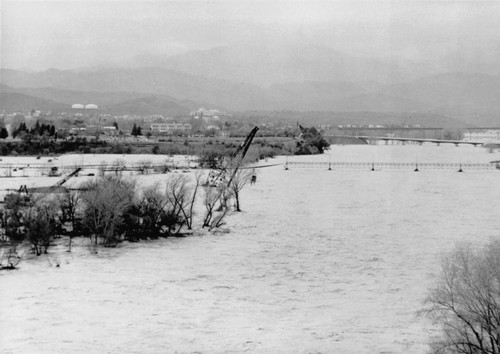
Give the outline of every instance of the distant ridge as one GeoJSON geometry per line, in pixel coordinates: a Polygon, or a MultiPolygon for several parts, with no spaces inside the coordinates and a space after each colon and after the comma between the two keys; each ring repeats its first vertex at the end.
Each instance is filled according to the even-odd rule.
{"type": "MultiPolygon", "coordinates": [[[[188,100],[177,100],[169,96],[163,95],[155,95],[133,92],[112,92],[80,91],[68,90],[50,87],[38,88],[15,88],[5,85],[0,84],[0,92],[5,93],[15,93],[26,97],[31,97],[31,102],[36,103],[38,98],[42,102],[44,107],[49,107],[53,111],[65,111],[70,109],[72,104],[78,103],[83,104],[93,103],[99,106],[100,112],[123,115],[124,114],[135,114],[139,115],[148,114],[177,115],[186,115],[191,111],[202,106],[211,107],[210,104],[196,102],[188,100]]],[[[11,107],[12,101],[19,96],[4,95],[0,104],[6,107],[11,107]]],[[[18,102],[14,106],[18,107],[21,102],[18,97],[18,102]]]]}
{"type": "Polygon", "coordinates": [[[32,109],[36,109],[46,111],[62,111],[67,110],[70,108],[68,105],[58,102],[39,98],[14,92],[10,92],[0,91],[0,113],[4,111],[9,112],[24,112],[28,111],[32,109]]]}
{"type": "MultiPolygon", "coordinates": [[[[36,73],[28,73],[11,70],[0,70],[1,83],[0,90],[4,92],[17,93],[52,101],[52,105],[79,103],[93,103],[119,111],[118,103],[127,106],[135,112],[162,112],[166,114],[182,114],[202,106],[232,111],[268,111],[277,110],[343,112],[430,112],[472,125],[500,125],[500,76],[482,74],[450,73],[429,76],[397,84],[385,84],[374,81],[359,82],[337,81],[289,81],[264,87],[249,83],[237,82],[183,73],[167,68],[144,68],[114,68],[83,71],[53,70],[36,73]]],[[[3,100],[14,100],[13,96],[4,96],[3,100]]],[[[10,103],[3,102],[4,107],[11,107],[10,103]]]]}
{"type": "Polygon", "coordinates": [[[110,106],[105,107],[104,110],[108,113],[118,115],[164,115],[166,114],[174,116],[179,115],[188,115],[191,110],[190,107],[183,106],[177,103],[158,96],[149,96],[140,98],[133,99],[110,106]]]}
{"type": "Polygon", "coordinates": [[[402,60],[383,60],[350,55],[324,46],[307,43],[278,42],[272,43],[248,41],[206,50],[192,51],[187,53],[169,57],[152,57],[148,60],[142,57],[151,66],[161,67],[193,75],[201,75],[236,82],[243,82],[255,84],[263,87],[286,82],[323,81],[332,81],[339,82],[346,81],[355,82],[376,81],[386,84],[390,82],[401,82],[435,74],[431,67],[424,65],[402,60]]]}

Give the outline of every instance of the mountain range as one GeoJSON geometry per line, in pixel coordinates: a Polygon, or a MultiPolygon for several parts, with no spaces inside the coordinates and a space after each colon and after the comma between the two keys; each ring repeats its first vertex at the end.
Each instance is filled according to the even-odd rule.
{"type": "Polygon", "coordinates": [[[41,72],[28,72],[5,69],[0,70],[0,110],[47,107],[57,110],[75,103],[94,103],[109,111],[133,114],[153,114],[182,115],[201,106],[218,108],[233,111],[271,111],[276,110],[350,112],[407,112],[430,114],[456,120],[457,124],[498,126],[500,122],[500,76],[485,73],[437,72],[432,64],[393,59],[384,60],[356,57],[327,48],[309,45],[276,47],[263,45],[245,45],[241,44],[193,52],[165,58],[145,56],[122,67],[69,70],[52,69],[41,72]]]}

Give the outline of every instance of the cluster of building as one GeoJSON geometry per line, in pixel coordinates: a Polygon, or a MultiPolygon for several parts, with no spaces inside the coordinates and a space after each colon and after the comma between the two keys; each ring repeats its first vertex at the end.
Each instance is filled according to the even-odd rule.
{"type": "Polygon", "coordinates": [[[188,132],[192,130],[192,125],[187,123],[155,123],[150,125],[150,128],[153,133],[163,133],[184,132],[188,132]]]}
{"type": "Polygon", "coordinates": [[[207,120],[211,119],[214,120],[218,120],[221,118],[227,118],[231,117],[231,115],[225,112],[221,111],[217,109],[206,109],[202,107],[197,110],[190,113],[190,116],[195,119],[203,119],[207,120]]]}

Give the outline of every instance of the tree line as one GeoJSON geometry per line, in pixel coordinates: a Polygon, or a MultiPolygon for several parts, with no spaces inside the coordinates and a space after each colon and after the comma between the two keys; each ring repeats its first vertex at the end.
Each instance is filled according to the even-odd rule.
{"type": "Polygon", "coordinates": [[[55,126],[49,124],[41,123],[37,121],[34,126],[28,129],[26,123],[22,122],[12,133],[13,137],[17,137],[22,134],[30,134],[33,136],[42,136],[57,137],[55,126]]]}

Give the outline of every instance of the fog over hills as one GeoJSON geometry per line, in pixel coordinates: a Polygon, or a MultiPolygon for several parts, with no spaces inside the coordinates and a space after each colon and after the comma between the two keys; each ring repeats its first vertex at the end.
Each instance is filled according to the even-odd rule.
{"type": "Polygon", "coordinates": [[[18,88],[43,88],[47,87],[67,90],[101,92],[106,94],[118,92],[133,92],[171,96],[178,100],[188,100],[202,102],[208,102],[214,105],[226,107],[230,109],[246,109],[250,107],[257,107],[262,104],[269,108],[268,98],[262,89],[254,85],[229,82],[225,80],[211,79],[200,76],[196,76],[161,68],[139,68],[135,69],[123,68],[110,68],[106,69],[71,71],[73,70],[51,70],[35,73],[28,73],[11,70],[1,70],[1,83],[18,88]]]}
{"type": "Polygon", "coordinates": [[[262,42],[257,43],[246,42],[235,45],[224,46],[202,51],[195,51],[180,55],[164,58],[153,57],[146,61],[152,65],[167,68],[185,73],[223,79],[235,82],[247,82],[263,86],[286,82],[301,82],[305,81],[360,82],[372,81],[384,83],[407,81],[434,73],[431,67],[427,65],[414,63],[410,61],[389,59],[383,60],[362,57],[351,55],[334,50],[328,47],[303,43],[282,43],[278,44],[262,42]]]}
{"type": "MultiPolygon", "coordinates": [[[[278,110],[355,112],[431,112],[474,125],[498,125],[500,114],[500,76],[475,73],[436,73],[431,65],[402,60],[387,60],[356,57],[318,45],[283,45],[278,48],[271,45],[260,44],[256,45],[239,44],[167,57],[142,57],[141,62],[125,67],[103,67],[75,70],[58,70],[54,69],[38,72],[27,72],[5,69],[0,70],[0,82],[20,94],[61,103],[95,103],[122,112],[128,111],[151,113],[164,110],[169,114],[184,114],[202,105],[216,107],[233,111],[278,110]]],[[[19,104],[19,97],[3,95],[1,105],[12,107],[6,100],[16,100],[19,104]]],[[[10,91],[3,86],[2,91],[10,91]]]]}

